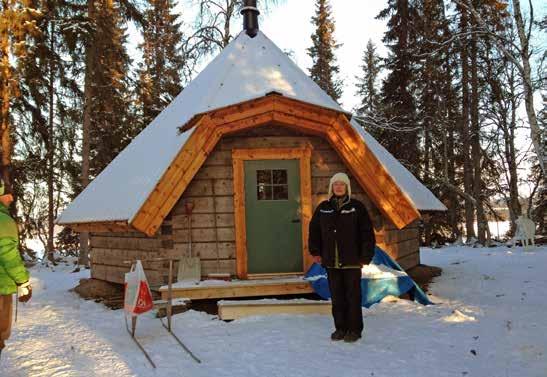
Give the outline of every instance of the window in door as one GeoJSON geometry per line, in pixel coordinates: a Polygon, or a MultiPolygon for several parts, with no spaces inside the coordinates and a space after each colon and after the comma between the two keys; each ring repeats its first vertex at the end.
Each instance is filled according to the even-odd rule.
{"type": "Polygon", "coordinates": [[[286,169],[268,169],[264,170],[257,170],[257,200],[288,200],[288,178],[286,169]]]}

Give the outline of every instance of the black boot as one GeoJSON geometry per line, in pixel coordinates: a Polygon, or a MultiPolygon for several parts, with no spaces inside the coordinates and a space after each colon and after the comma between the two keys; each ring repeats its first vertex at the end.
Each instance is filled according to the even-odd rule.
{"type": "Polygon", "coordinates": [[[343,339],[344,339],[345,342],[351,343],[356,341],[361,338],[361,334],[356,332],[352,332],[350,331],[348,332],[347,332],[343,339]]]}
{"type": "Polygon", "coordinates": [[[336,341],[338,341],[344,339],[345,335],[346,335],[346,331],[344,330],[337,330],[331,334],[331,340],[336,341]]]}

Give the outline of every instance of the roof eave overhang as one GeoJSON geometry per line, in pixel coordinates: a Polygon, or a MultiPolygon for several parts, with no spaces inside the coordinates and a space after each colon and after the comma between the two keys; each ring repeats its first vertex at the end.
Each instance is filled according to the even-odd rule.
{"type": "Polygon", "coordinates": [[[111,220],[107,221],[92,221],[84,222],[86,221],[72,222],[60,221],[56,222],[56,224],[69,227],[77,232],[88,232],[99,233],[110,232],[114,233],[123,232],[133,232],[138,230],[133,227],[129,224],[128,220],[111,220]]]}

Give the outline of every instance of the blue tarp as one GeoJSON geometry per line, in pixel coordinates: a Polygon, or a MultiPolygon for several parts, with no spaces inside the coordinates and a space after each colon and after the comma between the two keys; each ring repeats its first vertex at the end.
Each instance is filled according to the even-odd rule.
{"type": "MultiPolygon", "coordinates": [[[[424,305],[428,305],[433,304],[410,276],[395,277],[375,279],[362,278],[361,282],[362,298],[362,306],[368,308],[372,305],[379,302],[385,297],[389,295],[398,296],[408,293],[415,301],[424,305]]],[[[329,299],[331,297],[327,279],[327,271],[321,265],[314,263],[306,273],[305,278],[310,278],[311,283],[314,290],[322,299],[329,299]]],[[[375,254],[371,263],[377,265],[384,265],[399,271],[404,271],[387,253],[377,246],[375,246],[375,254]]]]}

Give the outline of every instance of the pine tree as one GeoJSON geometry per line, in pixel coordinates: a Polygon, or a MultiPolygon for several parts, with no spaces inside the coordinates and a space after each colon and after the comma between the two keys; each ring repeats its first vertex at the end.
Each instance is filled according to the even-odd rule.
{"type": "Polygon", "coordinates": [[[29,192],[23,191],[21,205],[26,205],[27,196],[47,205],[44,211],[31,211],[35,225],[27,232],[44,240],[46,252],[49,259],[53,262],[54,240],[54,220],[63,199],[57,194],[64,191],[62,186],[67,183],[65,179],[64,166],[74,160],[74,154],[67,156],[66,151],[74,152],[75,138],[64,138],[65,131],[73,135],[79,121],[80,91],[76,76],[71,73],[71,67],[78,64],[78,54],[71,42],[72,32],[66,26],[75,14],[66,3],[53,1],[37,2],[31,6],[39,8],[42,16],[36,23],[42,32],[33,36],[29,41],[32,45],[27,54],[17,62],[21,78],[20,82],[21,96],[15,103],[18,125],[18,132],[25,140],[18,149],[18,157],[21,161],[20,169],[25,169],[25,174],[19,177],[28,177],[34,181],[17,182],[24,191],[29,187],[29,192]],[[45,182],[45,189],[33,186],[38,182],[45,182]]]}
{"type": "Polygon", "coordinates": [[[139,121],[141,129],[150,123],[172,100],[182,89],[182,80],[185,63],[181,45],[183,36],[179,29],[180,27],[179,16],[173,13],[174,3],[169,0],[149,0],[149,9],[145,12],[146,24],[143,31],[144,41],[140,47],[143,51],[143,61],[139,64],[138,75],[139,79],[137,87],[137,105],[139,109],[139,121]]]}
{"type": "Polygon", "coordinates": [[[125,47],[126,36],[121,11],[118,5],[111,0],[95,0],[95,28],[93,38],[94,60],[90,68],[90,80],[92,89],[90,103],[90,175],[95,176],[103,170],[111,161],[130,141],[134,135],[134,128],[135,120],[132,111],[128,75],[131,62],[125,47]]]}
{"type": "Polygon", "coordinates": [[[459,14],[459,20],[457,28],[459,35],[459,49],[461,68],[460,67],[461,105],[462,113],[460,126],[462,138],[461,153],[463,164],[463,189],[466,196],[464,196],[465,202],[465,220],[466,234],[467,238],[475,237],[474,222],[474,204],[470,197],[472,197],[473,177],[473,169],[470,150],[470,90],[469,35],[471,30],[468,10],[462,6],[458,6],[457,11],[459,14]]]}
{"type": "MultiPolygon", "coordinates": [[[[130,111],[132,101],[127,92],[129,60],[124,46],[125,38],[122,21],[122,15],[125,19],[133,20],[142,26],[143,18],[132,0],[115,3],[111,0],[85,0],[85,6],[80,8],[84,11],[82,18],[89,26],[83,34],[81,40],[84,50],[85,61],[84,68],[84,95],[81,154],[82,158],[81,171],[81,184],[76,194],[87,186],[93,176],[97,175],[130,140],[138,126],[130,111]],[[105,137],[107,142],[101,145],[101,137],[105,137]],[[123,132],[124,122],[128,129],[123,132]]],[[[79,264],[87,265],[89,236],[87,232],[80,232],[80,247],[79,264]]]]}
{"type": "Polygon", "coordinates": [[[342,94],[342,81],[336,77],[339,73],[339,69],[334,52],[340,45],[335,42],[334,36],[335,26],[331,11],[329,0],[316,0],[316,11],[312,21],[316,28],[315,32],[311,35],[312,42],[312,46],[307,49],[308,55],[312,58],[313,64],[310,70],[310,77],[326,92],[337,102],[342,94]]]}
{"type": "Polygon", "coordinates": [[[416,79],[413,67],[415,61],[414,54],[416,22],[418,18],[415,6],[408,0],[389,0],[387,7],[378,14],[377,18],[382,19],[388,18],[387,29],[383,41],[390,51],[385,61],[385,66],[389,73],[382,86],[382,107],[384,111],[384,117],[389,120],[389,129],[384,131],[384,136],[381,140],[388,150],[416,175],[419,164],[418,135],[416,131],[405,131],[397,130],[416,125],[416,107],[413,95],[415,89],[416,79]]]}
{"type": "Polygon", "coordinates": [[[363,54],[361,69],[362,69],[362,77],[356,77],[357,81],[356,87],[357,87],[356,95],[361,99],[360,105],[355,110],[358,115],[366,118],[377,119],[379,114],[380,100],[378,86],[379,74],[381,70],[381,59],[376,51],[376,47],[370,39],[363,54]]]}
{"type": "Polygon", "coordinates": [[[492,174],[488,177],[486,173],[486,167],[491,164],[491,152],[481,145],[484,138],[484,116],[485,110],[494,106],[493,99],[485,96],[485,83],[490,80],[489,73],[482,68],[489,66],[487,50],[491,48],[492,44],[488,34],[483,31],[490,29],[495,30],[499,38],[504,28],[500,20],[506,17],[505,6],[496,0],[481,1],[473,0],[466,0],[465,4],[458,0],[453,0],[457,5],[456,9],[459,15],[459,43],[461,67],[461,90],[462,112],[461,128],[462,132],[462,147],[461,156],[463,163],[466,232],[468,239],[472,239],[476,235],[480,243],[484,245],[490,237],[489,232],[486,209],[493,191],[488,188],[490,182],[499,178],[492,174]],[[483,15],[481,24],[478,21],[477,15],[483,15]],[[477,221],[477,231],[475,234],[474,225],[477,221]]]}
{"type": "MultiPolygon", "coordinates": [[[[415,93],[416,109],[417,113],[416,124],[420,126],[422,134],[420,167],[421,171],[420,178],[438,198],[449,200],[451,205],[447,214],[451,219],[450,223],[456,225],[458,202],[457,197],[453,191],[445,190],[446,185],[442,186],[435,183],[441,178],[451,185],[455,185],[455,177],[454,138],[458,136],[456,123],[459,113],[457,95],[453,86],[457,69],[454,58],[450,55],[456,53],[449,44],[444,43],[450,36],[449,21],[445,14],[444,0],[423,0],[417,3],[416,11],[419,16],[415,21],[416,29],[415,48],[416,54],[415,93]]],[[[430,244],[430,239],[434,231],[440,230],[438,225],[436,230],[431,224],[424,225],[424,237],[426,244],[430,244]]],[[[451,226],[452,237],[457,238],[460,232],[456,226],[451,226]]],[[[440,224],[444,222],[442,218],[435,218],[434,224],[440,224]]]]}
{"type": "Polygon", "coordinates": [[[446,110],[447,98],[449,94],[451,77],[447,76],[446,57],[449,51],[446,47],[441,48],[443,40],[447,37],[447,21],[444,16],[444,6],[442,0],[422,0],[419,10],[417,50],[420,57],[417,61],[418,70],[416,74],[417,79],[416,94],[416,101],[417,119],[422,127],[424,143],[423,163],[424,179],[434,173],[431,166],[435,160],[440,161],[433,155],[435,151],[432,145],[434,140],[441,140],[438,136],[439,126],[446,123],[446,110]]]}
{"type": "Polygon", "coordinates": [[[31,4],[29,0],[3,0],[0,4],[0,117],[0,173],[9,191],[13,190],[11,181],[13,144],[12,137],[13,129],[11,124],[12,118],[10,113],[13,100],[19,95],[19,72],[13,66],[13,60],[24,56],[27,52],[27,40],[29,36],[37,34],[41,31],[37,28],[36,21],[41,15],[31,4]]]}

